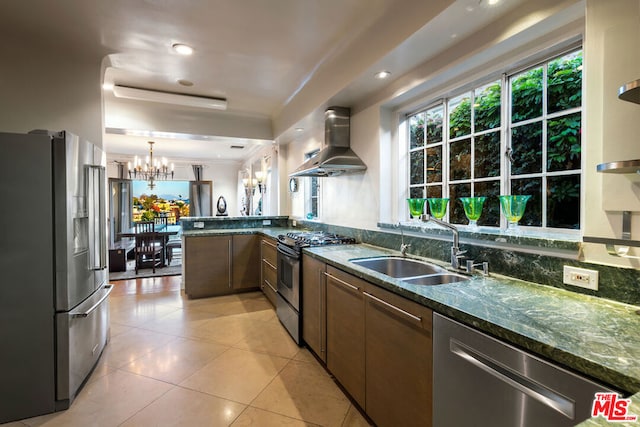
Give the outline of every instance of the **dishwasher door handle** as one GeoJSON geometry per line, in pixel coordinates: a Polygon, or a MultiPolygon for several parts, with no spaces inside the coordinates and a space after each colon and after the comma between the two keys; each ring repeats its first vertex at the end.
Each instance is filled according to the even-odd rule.
{"type": "Polygon", "coordinates": [[[503,382],[556,411],[573,420],[575,417],[575,403],[571,400],[560,394],[534,381],[519,373],[480,353],[468,346],[452,338],[450,340],[450,348],[451,352],[503,382]]]}

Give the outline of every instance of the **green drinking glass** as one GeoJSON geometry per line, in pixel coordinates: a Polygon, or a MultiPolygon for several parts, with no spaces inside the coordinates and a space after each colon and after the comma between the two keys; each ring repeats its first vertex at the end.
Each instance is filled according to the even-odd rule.
{"type": "Polygon", "coordinates": [[[427,198],[428,201],[431,215],[437,219],[441,219],[445,216],[448,202],[450,198],[427,198]]]}
{"type": "Polygon", "coordinates": [[[417,218],[419,219],[422,215],[424,210],[424,206],[426,199],[424,198],[408,198],[407,200],[409,207],[409,211],[412,218],[417,218]]]}
{"type": "Polygon", "coordinates": [[[460,199],[463,205],[464,211],[466,216],[469,221],[469,227],[472,229],[478,229],[477,221],[480,217],[482,212],[483,205],[486,200],[486,197],[464,197],[460,199]]]}
{"type": "Polygon", "coordinates": [[[520,234],[521,232],[518,226],[518,223],[524,214],[527,202],[532,197],[529,195],[501,195],[499,197],[502,211],[507,220],[508,224],[506,232],[509,234],[520,234]]]}

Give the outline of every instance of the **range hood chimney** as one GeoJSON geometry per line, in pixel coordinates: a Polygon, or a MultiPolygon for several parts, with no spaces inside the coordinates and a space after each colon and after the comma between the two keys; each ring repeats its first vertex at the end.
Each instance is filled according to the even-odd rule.
{"type": "Polygon", "coordinates": [[[292,173],[288,176],[295,177],[308,176],[325,177],[362,172],[366,170],[366,166],[362,161],[350,148],[350,109],[345,107],[329,107],[325,112],[325,147],[317,154],[305,162],[292,173]]]}

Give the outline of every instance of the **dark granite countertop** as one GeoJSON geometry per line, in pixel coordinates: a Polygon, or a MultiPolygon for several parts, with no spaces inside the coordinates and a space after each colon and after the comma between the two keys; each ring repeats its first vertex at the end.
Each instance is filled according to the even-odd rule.
{"type": "MultiPolygon", "coordinates": [[[[361,244],[306,248],[304,252],[327,263],[478,329],[630,394],[640,391],[640,316],[636,312],[639,307],[492,274],[487,277],[475,273],[469,281],[435,286],[418,286],[409,284],[348,262],[352,259],[376,256],[399,255],[399,252],[361,244]]],[[[640,414],[640,393],[633,396],[632,414],[640,414]]],[[[609,425],[603,418],[588,420],[589,425],[609,425]]],[[[443,262],[427,261],[447,267],[443,262]]]]}
{"type": "Polygon", "coordinates": [[[266,227],[261,227],[259,228],[246,228],[216,229],[204,229],[186,230],[182,232],[185,237],[210,236],[236,234],[261,234],[275,239],[278,235],[293,231],[303,231],[299,228],[266,227]]]}
{"type": "MultiPolygon", "coordinates": [[[[398,251],[362,244],[304,248],[305,253],[361,278],[430,308],[440,313],[562,365],[629,394],[633,394],[630,412],[640,416],[640,323],[639,307],[493,274],[486,277],[479,274],[470,275],[470,281],[434,286],[418,286],[409,284],[351,263],[352,259],[379,256],[400,255],[398,251]]],[[[244,233],[258,233],[274,238],[289,231],[301,231],[297,229],[263,227],[265,228],[221,230],[192,230],[183,234],[191,236],[244,233]]],[[[602,417],[585,421],[584,426],[609,425],[602,417]]],[[[425,260],[444,267],[448,266],[440,261],[425,260]]]]}

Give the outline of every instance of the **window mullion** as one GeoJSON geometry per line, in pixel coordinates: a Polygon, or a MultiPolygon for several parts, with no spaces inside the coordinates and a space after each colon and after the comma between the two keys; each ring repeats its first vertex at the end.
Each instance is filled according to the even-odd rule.
{"type": "Polygon", "coordinates": [[[547,114],[548,110],[548,62],[545,62],[543,66],[542,91],[542,112],[543,116],[542,125],[542,163],[541,167],[542,172],[541,195],[542,206],[541,219],[542,221],[541,226],[546,229],[547,225],[547,176],[548,154],[547,142],[548,138],[547,131],[548,127],[547,122],[548,118],[547,114]]]}
{"type": "MultiPolygon", "coordinates": [[[[511,164],[509,158],[506,154],[511,146],[511,95],[511,88],[510,79],[503,73],[501,80],[502,80],[501,103],[501,147],[500,154],[501,158],[500,165],[501,170],[500,187],[500,195],[510,194],[511,164]]],[[[507,226],[504,215],[500,215],[500,228],[503,229],[507,226]]]]}

